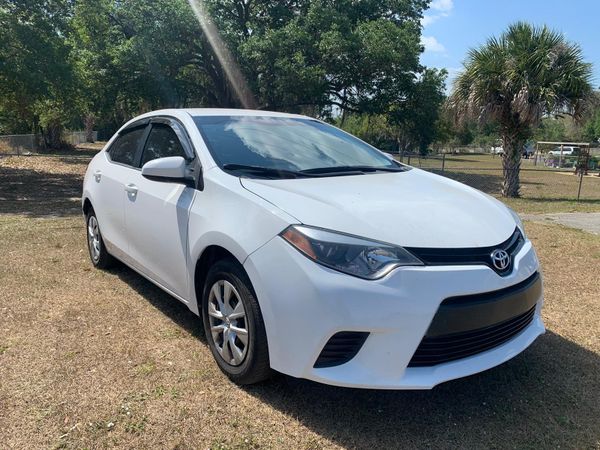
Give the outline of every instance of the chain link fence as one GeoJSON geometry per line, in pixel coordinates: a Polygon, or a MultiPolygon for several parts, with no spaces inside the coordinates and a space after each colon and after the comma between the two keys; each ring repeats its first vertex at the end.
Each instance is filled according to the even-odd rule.
{"type": "MultiPolygon", "coordinates": [[[[577,171],[577,163],[575,159],[557,165],[554,158],[537,155],[534,157],[522,159],[519,173],[520,183],[520,193],[523,198],[546,201],[600,201],[600,167],[595,157],[591,158],[587,167],[577,171]]],[[[502,157],[498,155],[469,153],[467,154],[443,154],[424,157],[417,155],[397,156],[398,160],[414,167],[433,172],[461,182],[492,195],[497,195],[501,194],[504,175],[502,164],[502,157]]]]}
{"type": "MultiPolygon", "coordinates": [[[[34,154],[38,152],[36,144],[40,137],[33,134],[20,134],[18,135],[0,135],[0,155],[21,155],[34,154]]],[[[74,146],[81,144],[86,142],[86,135],[84,131],[68,131],[63,133],[63,138],[65,142],[74,146]]],[[[98,131],[93,131],[93,140],[96,141],[98,137],[98,131]]]]}

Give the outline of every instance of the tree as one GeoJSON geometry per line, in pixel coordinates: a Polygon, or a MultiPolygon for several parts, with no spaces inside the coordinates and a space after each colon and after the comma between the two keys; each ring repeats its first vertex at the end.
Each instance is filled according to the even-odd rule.
{"type": "Polygon", "coordinates": [[[389,116],[384,114],[348,114],[345,119],[342,125],[340,117],[336,122],[337,126],[367,142],[381,150],[392,152],[397,151],[398,129],[389,122],[389,116]]]}
{"type": "Polygon", "coordinates": [[[62,138],[63,127],[74,115],[70,95],[74,82],[74,75],[69,59],[70,49],[64,37],[68,33],[71,10],[69,0],[35,0],[21,1],[7,0],[0,7],[0,108],[4,113],[4,120],[10,122],[16,131],[37,133],[41,131],[43,141],[42,146],[47,149],[59,148],[63,145],[62,138]]]}
{"type": "Polygon", "coordinates": [[[439,119],[441,106],[445,98],[444,87],[447,74],[446,70],[426,69],[410,89],[403,93],[403,98],[397,98],[392,105],[390,111],[390,122],[398,128],[397,139],[399,148],[402,152],[412,147],[418,149],[421,154],[426,154],[429,146],[435,139],[437,130],[436,123],[439,119]]]}
{"type": "Polygon", "coordinates": [[[584,129],[584,134],[587,139],[596,143],[600,143],[600,111],[597,111],[586,123],[584,129]]]}
{"type": "Polygon", "coordinates": [[[188,106],[189,102],[210,104],[207,93],[219,92],[208,81],[202,57],[202,33],[186,0],[157,0],[150,2],[139,0],[126,0],[118,2],[111,0],[80,0],[76,3],[70,39],[73,44],[72,56],[78,78],[78,104],[85,121],[98,118],[102,125],[115,126],[141,112],[153,109],[188,106]]]}
{"type": "Polygon", "coordinates": [[[428,124],[436,107],[438,71],[429,71],[419,63],[421,18],[430,0],[218,0],[19,0],[5,0],[0,5],[0,95],[0,127],[9,130],[41,129],[49,140],[64,126],[85,127],[89,135],[95,126],[105,130],[105,137],[125,120],[147,110],[174,107],[248,107],[254,104],[259,108],[300,112],[325,118],[341,115],[343,121],[348,113],[393,116],[395,130],[403,128],[403,136],[410,136],[411,145],[426,148],[430,140],[428,124]],[[426,120],[417,123],[408,111],[421,108],[427,109],[426,120]],[[251,89],[241,89],[232,74],[242,74],[237,79],[251,89]],[[430,102],[434,105],[428,109],[420,102],[430,102]]]}
{"type": "MultiPolygon", "coordinates": [[[[350,0],[330,1],[308,1],[284,2],[285,8],[270,8],[271,13],[276,15],[270,23],[265,23],[260,13],[260,2],[253,2],[254,7],[248,13],[251,23],[258,22],[260,26],[251,29],[251,33],[239,32],[227,42],[240,41],[236,54],[262,108],[295,111],[316,111],[320,116],[334,111],[375,114],[387,112],[392,103],[407,96],[415,87],[417,78],[425,69],[418,63],[422,48],[420,42],[420,18],[429,1],[419,0],[371,0],[360,2],[350,0]]],[[[220,23],[219,30],[233,29],[220,23]]]]}
{"type": "Polygon", "coordinates": [[[546,117],[542,118],[539,127],[535,130],[534,135],[535,140],[540,141],[550,141],[557,142],[561,141],[578,142],[585,138],[583,132],[582,123],[578,123],[570,116],[558,116],[556,117],[546,117]]]}
{"type": "Polygon", "coordinates": [[[587,139],[596,143],[600,143],[600,90],[596,90],[589,98],[587,104],[582,133],[585,139],[587,139]]]}
{"type": "Polygon", "coordinates": [[[535,27],[526,23],[520,22],[510,26],[499,38],[492,37],[482,47],[470,51],[463,71],[456,78],[450,100],[457,121],[475,118],[481,122],[493,122],[497,124],[503,143],[503,170],[504,178],[502,196],[519,197],[519,175],[521,151],[527,139],[531,137],[535,128],[546,114],[567,114],[577,118],[581,117],[585,98],[590,92],[591,66],[583,61],[582,52],[578,45],[568,42],[563,35],[545,27],[535,27]]]}

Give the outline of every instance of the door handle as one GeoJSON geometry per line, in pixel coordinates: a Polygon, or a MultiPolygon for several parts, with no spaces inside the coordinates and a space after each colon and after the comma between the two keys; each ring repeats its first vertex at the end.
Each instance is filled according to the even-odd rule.
{"type": "Polygon", "coordinates": [[[93,174],[94,177],[96,182],[100,182],[102,174],[103,173],[99,170],[96,170],[93,174]]]}
{"type": "Polygon", "coordinates": [[[137,194],[138,190],[137,186],[134,184],[130,183],[125,186],[125,191],[129,194],[133,195],[134,196],[137,194]]]}

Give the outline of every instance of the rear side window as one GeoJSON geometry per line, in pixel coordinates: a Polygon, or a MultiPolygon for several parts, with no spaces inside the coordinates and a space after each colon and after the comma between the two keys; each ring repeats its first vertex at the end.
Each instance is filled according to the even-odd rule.
{"type": "Polygon", "coordinates": [[[135,156],[141,139],[142,139],[145,127],[140,127],[129,131],[127,131],[120,135],[111,146],[109,153],[111,160],[115,162],[132,166],[134,165],[135,156]]]}
{"type": "Polygon", "coordinates": [[[147,162],[159,158],[178,156],[186,157],[185,152],[175,132],[170,126],[162,124],[154,124],[150,132],[142,157],[142,166],[147,162]]]}

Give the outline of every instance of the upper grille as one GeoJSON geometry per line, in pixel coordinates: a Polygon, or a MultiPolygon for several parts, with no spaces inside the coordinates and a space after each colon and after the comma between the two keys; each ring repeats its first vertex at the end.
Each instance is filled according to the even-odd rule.
{"type": "Polygon", "coordinates": [[[431,248],[407,247],[406,249],[416,256],[426,265],[486,265],[502,276],[509,274],[512,270],[513,266],[514,256],[519,252],[525,241],[522,234],[517,227],[509,239],[495,246],[471,248],[431,248]],[[498,270],[492,263],[491,256],[492,252],[497,249],[501,249],[506,251],[510,257],[510,262],[504,270],[498,270]]]}

